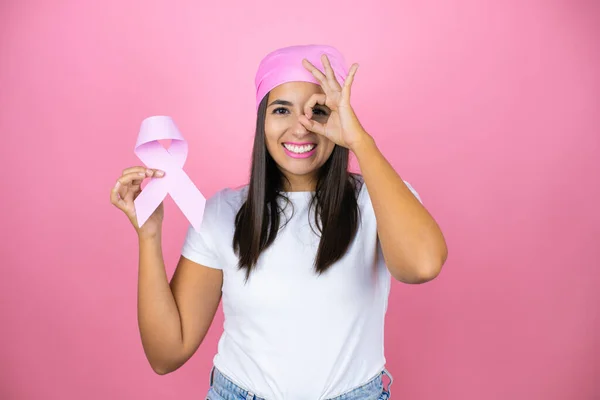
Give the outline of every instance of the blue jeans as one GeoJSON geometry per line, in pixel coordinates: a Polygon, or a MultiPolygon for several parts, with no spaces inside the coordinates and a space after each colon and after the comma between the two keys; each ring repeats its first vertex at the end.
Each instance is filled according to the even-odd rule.
{"type": "MultiPolygon", "coordinates": [[[[385,368],[384,370],[369,382],[361,386],[346,393],[329,400],[386,400],[390,399],[391,393],[390,389],[393,382],[393,378],[385,368]],[[389,380],[387,390],[384,386],[383,379],[383,375],[387,376],[389,380]]],[[[238,386],[225,376],[217,369],[213,367],[210,377],[210,388],[206,398],[208,400],[265,400],[252,393],[252,392],[238,386]]]]}

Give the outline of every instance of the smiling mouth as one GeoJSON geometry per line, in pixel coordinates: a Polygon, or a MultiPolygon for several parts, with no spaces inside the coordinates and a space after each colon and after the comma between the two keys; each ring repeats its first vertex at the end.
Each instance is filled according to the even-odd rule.
{"type": "Polygon", "coordinates": [[[295,154],[302,154],[310,152],[316,148],[316,144],[312,143],[303,144],[299,144],[283,143],[284,148],[291,152],[295,154]]]}

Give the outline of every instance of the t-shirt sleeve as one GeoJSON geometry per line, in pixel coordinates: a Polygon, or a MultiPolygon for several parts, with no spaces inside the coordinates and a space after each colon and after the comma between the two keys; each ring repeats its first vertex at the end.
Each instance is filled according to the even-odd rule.
{"type": "Polygon", "coordinates": [[[220,199],[221,193],[219,192],[206,201],[202,222],[198,232],[193,228],[191,224],[189,225],[181,251],[181,255],[194,262],[210,268],[218,269],[222,269],[219,255],[215,243],[219,218],[220,204],[220,199]]]}
{"type": "Polygon", "coordinates": [[[413,194],[419,201],[422,205],[423,203],[423,202],[418,192],[413,188],[409,182],[405,181],[404,182],[405,184],[410,190],[413,194]]]}
{"type": "MultiPolygon", "coordinates": [[[[375,250],[377,254],[377,264],[381,272],[385,274],[386,279],[389,279],[390,273],[386,265],[381,244],[377,232],[376,218],[371,199],[364,180],[358,200],[359,204],[363,207],[364,213],[362,216],[364,222],[366,222],[366,226],[370,226],[370,233],[377,239],[372,243],[375,243],[375,250]]],[[[421,204],[423,203],[419,194],[408,181],[403,181],[408,188],[421,204]]]]}

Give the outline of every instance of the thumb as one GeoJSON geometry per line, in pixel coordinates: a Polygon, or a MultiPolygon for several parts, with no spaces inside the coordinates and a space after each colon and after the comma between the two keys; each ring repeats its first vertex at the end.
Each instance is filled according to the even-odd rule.
{"type": "Polygon", "coordinates": [[[326,136],[326,130],[324,125],[305,116],[306,115],[301,115],[298,120],[306,129],[310,131],[321,135],[326,136]]]}

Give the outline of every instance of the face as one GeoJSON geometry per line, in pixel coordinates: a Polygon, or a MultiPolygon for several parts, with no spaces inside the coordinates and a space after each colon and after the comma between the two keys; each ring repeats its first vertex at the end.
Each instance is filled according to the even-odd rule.
{"type": "MultiPolygon", "coordinates": [[[[292,186],[287,190],[296,191],[314,190],[318,170],[330,157],[334,148],[334,143],[321,135],[308,131],[299,121],[299,117],[304,114],[304,106],[313,94],[319,94],[323,93],[320,86],[312,83],[304,82],[289,82],[272,89],[268,97],[265,121],[265,140],[268,151],[292,186]]],[[[325,124],[331,111],[326,107],[317,104],[313,109],[312,119],[325,124]]]]}

